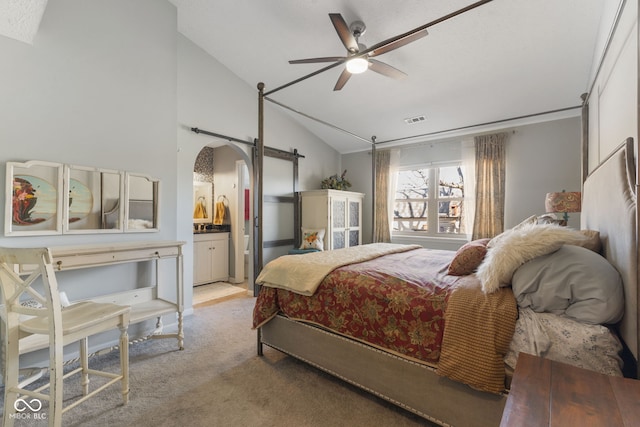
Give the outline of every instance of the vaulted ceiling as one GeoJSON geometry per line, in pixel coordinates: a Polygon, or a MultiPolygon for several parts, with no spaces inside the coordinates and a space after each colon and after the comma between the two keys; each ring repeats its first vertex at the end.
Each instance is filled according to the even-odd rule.
{"type": "MultiPolygon", "coordinates": [[[[179,31],[215,58],[252,87],[263,81],[268,98],[317,136],[342,153],[368,149],[373,135],[377,142],[427,140],[463,132],[471,127],[475,131],[507,119],[517,118],[524,122],[579,114],[580,95],[589,90],[598,32],[606,0],[488,0],[476,2],[469,0],[232,0],[169,0],[177,7],[179,31]],[[340,13],[347,25],[355,21],[365,22],[367,31],[357,40],[368,47],[419,28],[427,27],[428,35],[374,58],[407,73],[407,78],[397,80],[369,70],[351,77],[340,91],[332,90],[345,66],[340,64],[310,77],[304,78],[333,63],[289,64],[290,60],[320,57],[344,56],[348,53],[328,15],[332,13],[340,13]],[[285,86],[299,78],[299,83],[285,86]]],[[[0,21],[0,34],[31,42],[48,1],[35,0],[26,8],[19,5],[24,3],[0,0],[0,10],[6,19],[0,21]]]]}
{"type": "MultiPolygon", "coordinates": [[[[279,87],[323,68],[331,63],[289,64],[289,60],[319,57],[345,56],[347,52],[329,17],[330,13],[340,13],[348,25],[357,19],[366,23],[366,31],[358,41],[369,46],[418,28],[474,4],[472,0],[401,0],[298,0],[252,1],[169,0],[178,7],[178,30],[253,87],[259,82],[265,82],[268,98],[286,106],[284,110],[322,139],[343,153],[366,149],[372,136],[379,142],[422,135],[419,139],[439,137],[467,127],[520,117],[536,120],[539,113],[568,109],[580,105],[580,95],[588,90],[604,0],[495,0],[486,2],[461,14],[428,27],[428,35],[375,58],[405,72],[409,76],[399,81],[371,71],[352,76],[341,91],[332,90],[345,64],[340,65],[285,88],[279,87]],[[404,119],[425,116],[409,126],[404,119]]],[[[580,114],[577,109],[554,114],[567,116],[580,114]]]]}

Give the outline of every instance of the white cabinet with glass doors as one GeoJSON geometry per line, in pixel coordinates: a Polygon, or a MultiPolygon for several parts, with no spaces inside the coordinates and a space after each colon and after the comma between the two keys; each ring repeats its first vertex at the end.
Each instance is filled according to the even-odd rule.
{"type": "Polygon", "coordinates": [[[324,250],[336,249],[360,245],[362,241],[362,205],[364,198],[364,193],[325,189],[300,192],[302,211],[301,225],[305,229],[325,229],[324,250]]]}

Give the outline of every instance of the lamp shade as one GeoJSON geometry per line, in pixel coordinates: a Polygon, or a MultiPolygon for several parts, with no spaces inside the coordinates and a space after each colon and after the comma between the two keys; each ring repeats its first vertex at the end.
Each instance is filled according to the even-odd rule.
{"type": "Polygon", "coordinates": [[[557,212],[562,213],[577,212],[581,212],[581,192],[566,192],[561,192],[546,193],[545,204],[546,213],[557,212]]]}

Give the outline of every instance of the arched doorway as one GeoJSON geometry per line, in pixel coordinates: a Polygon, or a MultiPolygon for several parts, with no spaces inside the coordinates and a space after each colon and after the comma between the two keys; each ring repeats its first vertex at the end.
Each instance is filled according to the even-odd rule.
{"type": "MultiPolygon", "coordinates": [[[[197,181],[210,181],[212,188],[212,207],[211,218],[204,221],[205,227],[209,227],[219,230],[228,230],[229,234],[228,257],[228,282],[235,285],[244,284],[248,290],[253,288],[252,263],[245,261],[252,259],[253,248],[246,241],[252,242],[253,233],[253,213],[252,204],[246,205],[246,199],[251,200],[252,189],[253,166],[251,160],[252,147],[243,147],[232,142],[224,141],[216,141],[203,146],[194,162],[194,189],[197,181]],[[215,215],[217,201],[223,201],[226,207],[223,224],[212,224],[215,215]]],[[[194,270],[198,270],[197,261],[194,255],[194,270]]],[[[197,200],[194,193],[194,207],[197,200]]]]}

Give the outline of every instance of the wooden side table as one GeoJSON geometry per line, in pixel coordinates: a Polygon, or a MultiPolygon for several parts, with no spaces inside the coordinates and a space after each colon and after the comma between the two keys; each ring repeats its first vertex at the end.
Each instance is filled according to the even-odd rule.
{"type": "Polygon", "coordinates": [[[542,426],[565,427],[569,426],[612,427],[621,426],[628,427],[640,425],[640,381],[626,378],[613,377],[527,354],[520,353],[500,427],[533,427],[542,426]]]}

